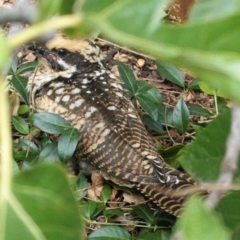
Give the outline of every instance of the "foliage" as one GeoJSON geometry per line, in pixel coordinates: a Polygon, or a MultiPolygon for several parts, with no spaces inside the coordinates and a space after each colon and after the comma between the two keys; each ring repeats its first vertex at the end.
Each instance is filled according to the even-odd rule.
{"type": "Polygon", "coordinates": [[[2,239],[16,239],[20,238],[29,239],[79,239],[79,231],[82,227],[76,203],[72,193],[69,188],[65,175],[60,167],[44,164],[33,169],[24,171],[18,174],[13,178],[12,187],[12,193],[9,197],[7,205],[5,208],[6,212],[6,229],[1,233],[2,239]],[[53,177],[57,178],[57,181],[53,181],[53,177]],[[66,209],[66,203],[70,205],[66,209]],[[64,228],[59,227],[64,225],[64,228]]]}
{"type": "MultiPolygon", "coordinates": [[[[21,75],[34,69],[36,62],[27,63],[20,66],[15,58],[9,71],[7,84],[3,85],[3,76],[0,80],[0,94],[3,100],[3,87],[14,88],[22,99],[18,111],[19,116],[12,116],[12,124],[14,131],[21,136],[18,142],[13,141],[13,166],[10,152],[6,137],[0,134],[1,153],[8,153],[1,157],[0,222],[0,239],[15,239],[19,236],[24,239],[80,239],[80,232],[84,234],[82,218],[86,223],[93,224],[99,215],[103,215],[106,221],[101,225],[107,225],[91,233],[88,239],[131,239],[130,233],[119,224],[115,226],[110,221],[115,217],[123,216],[126,211],[139,216],[146,224],[138,226],[140,230],[136,239],[169,239],[169,231],[160,229],[155,225],[166,226],[173,220],[161,214],[156,214],[146,204],[135,206],[131,209],[107,208],[111,193],[112,187],[105,184],[97,201],[90,201],[85,198],[88,186],[86,178],[82,175],[73,179],[73,183],[68,179],[59,165],[64,165],[74,152],[79,134],[63,119],[52,114],[32,114],[28,105],[29,101],[26,89],[27,79],[21,75]],[[36,143],[23,136],[35,134],[39,141],[36,143]],[[59,143],[53,142],[46,133],[54,134],[59,143]],[[16,162],[23,161],[22,170],[18,172],[16,162]],[[68,146],[65,152],[62,146],[68,146]],[[71,188],[76,192],[74,197],[71,188]],[[38,161],[43,163],[35,166],[38,161]]],[[[165,16],[163,6],[169,1],[163,0],[144,0],[140,1],[128,0],[123,1],[111,0],[100,1],[96,0],[86,0],[83,6],[80,0],[72,7],[74,2],[54,0],[52,1],[42,0],[39,5],[39,17],[27,33],[20,33],[10,40],[0,35],[0,70],[5,72],[7,60],[14,48],[49,30],[67,26],[66,33],[72,36],[79,36],[100,31],[102,35],[120,44],[138,49],[159,59],[156,66],[163,77],[186,92],[200,88],[208,93],[226,97],[240,104],[239,86],[240,48],[238,42],[233,40],[239,38],[240,5],[238,0],[222,1],[224,0],[199,1],[191,11],[189,21],[183,25],[173,25],[160,20],[165,16]],[[187,68],[199,78],[188,85],[185,81],[181,73],[174,65],[187,68]],[[51,15],[56,16],[48,20],[51,15]]],[[[135,79],[133,73],[123,63],[118,63],[118,68],[130,98],[139,103],[144,111],[142,119],[147,127],[163,135],[167,127],[178,130],[179,134],[197,133],[196,140],[184,147],[180,145],[167,150],[157,145],[164,158],[174,166],[182,165],[191,176],[200,181],[214,181],[219,173],[219,166],[224,153],[224,148],[230,125],[230,115],[225,103],[220,114],[209,124],[190,126],[189,115],[209,117],[213,114],[200,107],[188,106],[180,96],[173,108],[166,107],[158,90],[144,81],[135,79]]],[[[239,191],[225,195],[215,211],[208,212],[199,198],[190,198],[181,217],[177,222],[174,231],[180,231],[184,239],[239,239],[240,232],[239,207],[239,191]]],[[[7,128],[5,102],[0,109],[1,116],[0,125],[2,134],[7,128]]],[[[235,183],[239,183],[239,169],[235,177],[235,183]]]]}

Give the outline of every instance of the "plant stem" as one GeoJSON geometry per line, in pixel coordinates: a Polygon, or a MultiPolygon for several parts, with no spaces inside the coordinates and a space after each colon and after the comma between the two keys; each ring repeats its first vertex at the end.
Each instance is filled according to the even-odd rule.
{"type": "Polygon", "coordinates": [[[153,230],[160,229],[168,229],[168,227],[164,227],[152,226],[143,225],[133,224],[128,224],[114,223],[110,222],[112,223],[104,222],[98,222],[92,221],[88,219],[84,218],[85,221],[89,224],[95,224],[109,226],[127,226],[138,227],[142,228],[155,229],[153,230]]]}
{"type": "Polygon", "coordinates": [[[2,74],[0,77],[0,104],[1,102],[0,111],[0,117],[1,115],[0,122],[0,171],[1,169],[0,176],[0,205],[1,209],[0,213],[0,239],[4,239],[1,235],[4,235],[5,229],[7,209],[7,201],[11,193],[12,170],[12,143],[11,138],[10,121],[10,117],[9,113],[10,113],[8,102],[7,92],[4,89],[4,77],[2,74]]]}
{"type": "Polygon", "coordinates": [[[52,30],[61,29],[69,27],[72,27],[80,24],[81,20],[81,18],[79,14],[71,14],[73,15],[68,15],[60,16],[53,18],[51,21],[47,20],[43,22],[34,24],[34,25],[14,35],[15,36],[11,38],[10,37],[8,42],[10,47],[12,50],[20,46],[25,43],[30,41],[44,33],[45,33],[52,30]]]}
{"type": "Polygon", "coordinates": [[[218,107],[217,96],[217,92],[215,89],[214,96],[215,107],[216,113],[216,117],[219,113],[218,107]]]}

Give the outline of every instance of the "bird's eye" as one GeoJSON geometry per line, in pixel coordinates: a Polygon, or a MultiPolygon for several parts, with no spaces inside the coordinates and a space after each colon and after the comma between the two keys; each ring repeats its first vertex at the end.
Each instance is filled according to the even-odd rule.
{"type": "Polygon", "coordinates": [[[58,50],[57,48],[57,53],[61,56],[63,56],[67,54],[68,52],[68,50],[64,48],[59,48],[58,50]]]}

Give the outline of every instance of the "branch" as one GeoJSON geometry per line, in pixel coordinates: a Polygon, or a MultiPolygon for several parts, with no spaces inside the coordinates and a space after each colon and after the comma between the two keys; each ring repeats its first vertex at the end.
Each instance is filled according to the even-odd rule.
{"type": "MultiPolygon", "coordinates": [[[[232,113],[231,126],[229,135],[227,140],[226,147],[226,151],[221,166],[221,170],[218,178],[214,186],[222,186],[222,188],[216,187],[209,195],[205,201],[205,206],[210,210],[215,208],[219,202],[221,198],[226,191],[231,188],[232,180],[233,182],[234,175],[237,169],[239,153],[240,153],[240,105],[234,104],[231,111],[232,113]]],[[[173,235],[170,240],[182,240],[182,236],[181,232],[177,231],[173,235]]]]}
{"type": "Polygon", "coordinates": [[[214,209],[217,205],[223,195],[226,191],[225,189],[229,188],[233,180],[234,175],[237,169],[238,159],[238,158],[240,151],[240,106],[236,104],[234,104],[232,108],[232,116],[230,133],[226,144],[226,150],[224,158],[222,163],[221,168],[220,174],[216,182],[217,185],[222,185],[224,189],[217,189],[213,190],[205,200],[205,204],[208,209],[214,209]]]}
{"type": "MultiPolygon", "coordinates": [[[[32,4],[31,4],[29,0],[15,0],[15,3],[11,9],[0,9],[0,24],[11,22],[11,23],[8,34],[8,38],[11,39],[12,37],[15,38],[15,35],[25,28],[25,23],[30,23],[30,24],[36,20],[38,16],[36,5],[32,4]]],[[[35,40],[38,42],[44,43],[50,39],[55,35],[55,30],[51,30],[49,31],[43,32],[38,35],[35,40]]]]}
{"type": "Polygon", "coordinates": [[[15,0],[15,3],[12,8],[8,9],[7,8],[1,9],[0,10],[0,24],[3,24],[7,22],[16,22],[29,23],[33,22],[36,18],[37,16],[37,12],[36,7],[32,4],[29,3],[28,0],[15,0]]]}

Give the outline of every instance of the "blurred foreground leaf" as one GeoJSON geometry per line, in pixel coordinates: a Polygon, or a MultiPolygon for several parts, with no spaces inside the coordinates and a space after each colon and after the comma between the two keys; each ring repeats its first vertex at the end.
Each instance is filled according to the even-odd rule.
{"type": "Polygon", "coordinates": [[[72,193],[68,185],[67,179],[62,171],[59,167],[51,165],[44,165],[42,164],[31,170],[27,170],[14,176],[11,193],[1,206],[1,219],[3,220],[0,227],[2,230],[0,234],[1,238],[6,240],[19,239],[19,235],[23,239],[48,239],[52,240],[57,239],[61,240],[70,239],[74,240],[80,238],[80,234],[82,226],[79,211],[72,193]],[[58,226],[64,226],[62,228],[58,226]]]}

